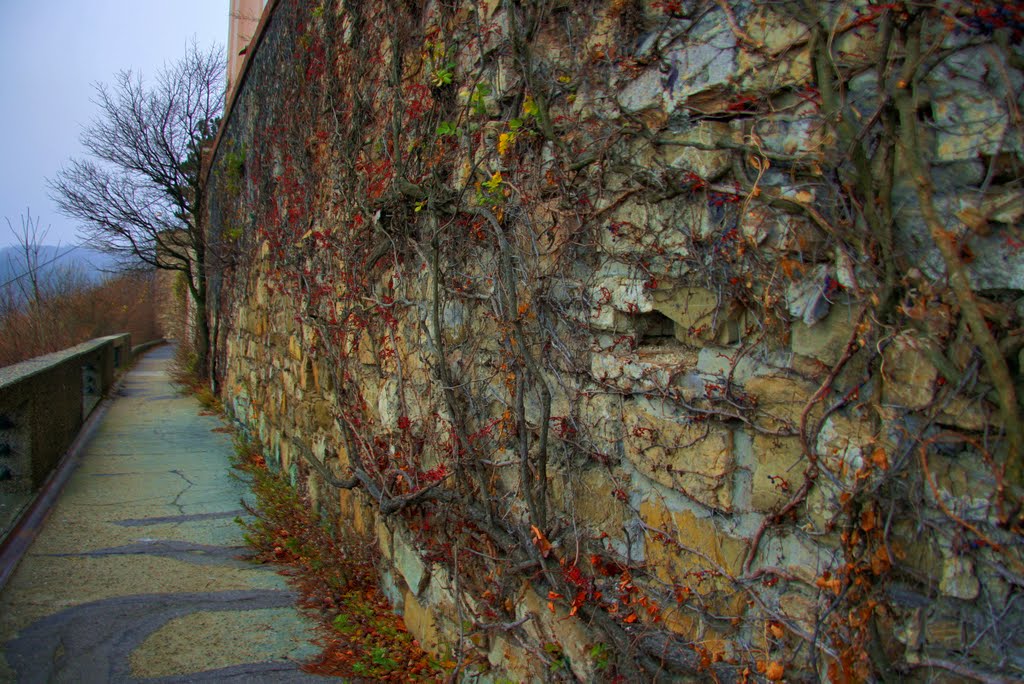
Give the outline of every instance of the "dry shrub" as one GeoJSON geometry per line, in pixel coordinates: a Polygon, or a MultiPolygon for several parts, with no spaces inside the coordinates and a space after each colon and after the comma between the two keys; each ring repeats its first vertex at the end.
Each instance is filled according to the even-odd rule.
{"type": "Polygon", "coordinates": [[[33,357],[67,348],[96,337],[127,332],[131,334],[133,345],[159,338],[154,311],[154,292],[155,280],[151,274],[126,274],[111,278],[97,285],[92,286],[79,283],[39,302],[34,302],[18,307],[8,300],[0,308],[0,366],[10,365],[33,357]]]}

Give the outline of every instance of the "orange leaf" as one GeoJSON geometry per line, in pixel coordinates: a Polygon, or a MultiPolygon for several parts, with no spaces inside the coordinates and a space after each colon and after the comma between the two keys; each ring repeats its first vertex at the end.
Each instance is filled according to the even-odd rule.
{"type": "Polygon", "coordinates": [[[862,531],[869,532],[875,528],[876,524],[874,511],[871,507],[862,511],[860,524],[862,531]]]}
{"type": "Polygon", "coordinates": [[[781,625],[775,622],[769,623],[769,630],[775,638],[782,638],[784,635],[784,630],[781,625]]]}
{"type": "Polygon", "coordinates": [[[831,578],[821,577],[816,580],[816,584],[819,588],[831,590],[834,594],[839,595],[841,588],[841,581],[837,578],[831,578]]]}
{"type": "Polygon", "coordinates": [[[553,600],[558,599],[563,597],[563,595],[554,591],[549,591],[547,596],[549,600],[553,600]]]}
{"type": "Polygon", "coordinates": [[[548,602],[547,606],[550,611],[550,612],[554,613],[555,611],[555,607],[553,602],[548,602]]]}
{"type": "Polygon", "coordinates": [[[534,542],[540,551],[543,557],[547,558],[550,553],[552,546],[543,533],[535,526],[531,525],[531,531],[534,537],[534,542]]]}
{"type": "Polygon", "coordinates": [[[624,619],[625,622],[630,624],[635,623],[638,619],[638,617],[636,613],[632,613],[624,619]]]}
{"type": "Polygon", "coordinates": [[[791,259],[782,259],[779,263],[786,277],[792,279],[795,273],[798,272],[802,273],[804,270],[804,265],[799,261],[791,259]]]}
{"type": "Polygon", "coordinates": [[[885,451],[880,446],[874,450],[870,460],[879,468],[886,471],[889,467],[889,463],[885,451]]]}
{"type": "Polygon", "coordinates": [[[891,566],[888,553],[884,546],[879,546],[875,551],[871,559],[871,564],[872,572],[876,575],[880,575],[887,571],[891,566]]]}
{"type": "Polygon", "coordinates": [[[785,671],[782,665],[777,662],[773,661],[767,664],[765,672],[766,678],[771,681],[778,681],[782,679],[785,671]]]}

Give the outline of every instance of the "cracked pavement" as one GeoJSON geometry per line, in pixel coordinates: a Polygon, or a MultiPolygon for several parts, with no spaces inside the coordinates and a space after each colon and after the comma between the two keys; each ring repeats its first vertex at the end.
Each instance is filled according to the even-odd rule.
{"type": "Polygon", "coordinates": [[[164,346],[147,354],[129,373],[38,536],[0,596],[0,681],[32,682],[203,681],[290,682],[322,680],[300,671],[299,664],[316,654],[314,626],[294,608],[295,595],[272,569],[244,561],[242,531],[233,520],[244,512],[239,503],[247,492],[244,484],[231,476],[229,462],[233,449],[230,436],[213,430],[224,425],[216,416],[198,415],[202,407],[192,398],[177,394],[165,373],[174,348],[164,346]]]}

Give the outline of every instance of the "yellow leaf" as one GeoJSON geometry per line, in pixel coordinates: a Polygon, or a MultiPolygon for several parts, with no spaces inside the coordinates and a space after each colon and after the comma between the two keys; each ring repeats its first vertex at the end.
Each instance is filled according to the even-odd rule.
{"type": "Polygon", "coordinates": [[[500,186],[503,181],[502,175],[500,171],[496,171],[491,177],[488,181],[483,182],[483,186],[492,191],[496,190],[500,186]]]}
{"type": "Polygon", "coordinates": [[[502,133],[499,135],[498,146],[498,151],[500,155],[506,155],[514,141],[516,136],[514,132],[511,133],[502,133]]]}
{"type": "Polygon", "coordinates": [[[753,155],[748,156],[748,163],[755,169],[759,171],[766,171],[770,166],[770,162],[767,158],[763,159],[753,155]]]}
{"type": "Polygon", "coordinates": [[[540,111],[534,100],[532,96],[528,95],[524,100],[523,105],[523,114],[526,116],[535,116],[540,111]]]}

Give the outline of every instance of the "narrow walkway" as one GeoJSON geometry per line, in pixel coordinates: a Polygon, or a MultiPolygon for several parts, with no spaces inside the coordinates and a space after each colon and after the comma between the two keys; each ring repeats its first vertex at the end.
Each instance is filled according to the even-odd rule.
{"type": "Polygon", "coordinates": [[[217,417],[198,415],[202,407],[192,398],[180,395],[166,374],[173,349],[163,346],[146,355],[128,375],[41,532],[0,596],[0,681],[33,682],[74,682],[317,681],[299,670],[297,664],[314,653],[312,626],[293,608],[295,596],[272,569],[241,561],[242,531],[235,522],[246,487],[229,475],[229,460],[233,450],[230,435],[212,431],[223,425],[217,417]]]}

